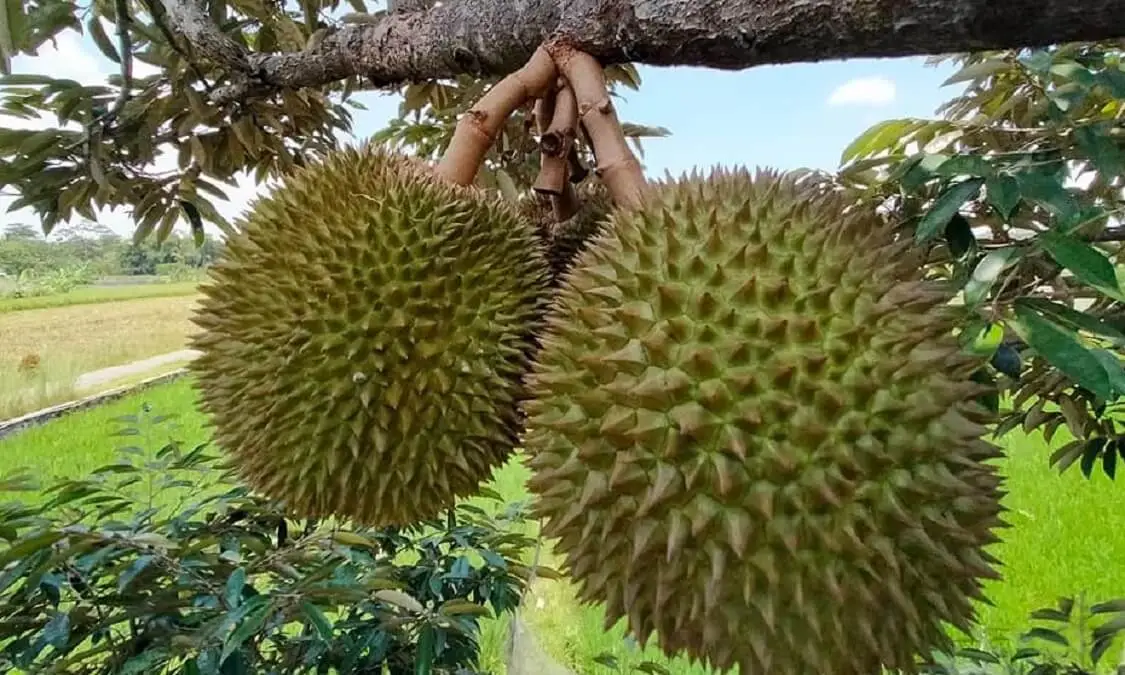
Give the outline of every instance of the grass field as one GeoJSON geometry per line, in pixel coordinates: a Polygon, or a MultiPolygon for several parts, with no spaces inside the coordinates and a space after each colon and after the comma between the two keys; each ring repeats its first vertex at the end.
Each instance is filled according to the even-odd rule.
{"type": "MultiPolygon", "coordinates": [[[[1125,595],[1125,515],[1116,485],[1100,473],[1087,480],[1076,470],[1060,476],[1046,465],[1050,450],[1038,433],[1029,437],[1014,432],[1000,442],[1009,452],[1002,465],[1008,480],[1008,519],[1013,527],[1002,534],[1005,540],[992,551],[1004,562],[1004,580],[990,584],[987,592],[995,606],[981,606],[981,639],[1002,644],[1027,627],[1029,612],[1054,603],[1058,596],[1083,594],[1094,602],[1125,595]]],[[[29,466],[43,478],[54,475],[77,476],[114,459],[115,440],[108,435],[115,429],[113,417],[137,412],[142,402],[151,403],[154,413],[176,413],[177,438],[189,443],[207,439],[203,418],[195,409],[195,392],[187,379],[138,394],[95,410],[66,417],[0,441],[0,475],[19,466],[29,466]]],[[[652,648],[644,655],[625,645],[621,626],[607,633],[602,630],[600,610],[576,605],[572,588],[565,582],[540,581],[522,615],[550,655],[578,673],[612,673],[593,661],[599,653],[610,651],[625,665],[656,656],[652,648]]],[[[491,487],[509,499],[522,499],[526,469],[515,459],[496,473],[491,487]]],[[[483,639],[487,649],[483,665],[494,668],[504,660],[502,649],[505,621],[490,624],[483,639]]],[[[685,660],[657,659],[678,675],[703,674],[705,670],[689,667],[685,660]]],[[[1051,445],[1055,447],[1070,440],[1060,432],[1051,445]]],[[[1107,656],[1108,666],[1116,662],[1117,649],[1107,656]]],[[[557,562],[548,552],[543,563],[557,562]]],[[[146,447],[165,439],[153,438],[146,447]]]]}
{"type": "MultiPolygon", "coordinates": [[[[5,419],[73,398],[77,393],[74,388],[75,379],[82,373],[184,348],[187,334],[195,330],[189,319],[197,297],[183,294],[91,304],[78,304],[0,313],[0,419],[5,419]],[[38,358],[38,366],[32,369],[21,369],[21,364],[38,358]]],[[[150,288],[137,285],[128,290],[150,288]]]]}
{"type": "Polygon", "coordinates": [[[0,314],[14,311],[103,303],[125,300],[187,296],[197,293],[198,281],[170,283],[151,283],[128,285],[100,286],[84,286],[65,293],[23,298],[0,298],[0,314]]]}

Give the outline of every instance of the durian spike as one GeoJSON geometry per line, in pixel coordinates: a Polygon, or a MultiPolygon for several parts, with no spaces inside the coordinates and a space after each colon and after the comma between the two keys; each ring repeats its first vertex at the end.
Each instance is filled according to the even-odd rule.
{"type": "Polygon", "coordinates": [[[558,76],[553,60],[544,47],[539,47],[523,67],[507,76],[490,89],[458,122],[449,146],[434,171],[435,175],[457,185],[468,185],[472,184],[488,150],[502,127],[514,111],[531,100],[545,96],[558,76]]]}
{"type": "Polygon", "coordinates": [[[629,147],[607,90],[603,69],[594,57],[567,44],[558,42],[546,45],[557,67],[574,91],[578,106],[578,117],[590,140],[597,163],[595,171],[607,186],[618,208],[640,208],[648,188],[640,163],[629,147]]]}

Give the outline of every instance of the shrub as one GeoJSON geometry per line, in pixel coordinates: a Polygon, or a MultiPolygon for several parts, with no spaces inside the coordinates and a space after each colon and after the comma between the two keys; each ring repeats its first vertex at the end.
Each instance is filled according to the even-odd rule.
{"type": "MultiPolygon", "coordinates": [[[[524,519],[521,503],[498,509],[497,515],[464,503],[444,520],[404,529],[362,529],[329,522],[293,521],[281,506],[250,494],[203,444],[190,448],[171,440],[150,453],[134,445],[120,449],[120,460],[80,478],[64,480],[41,491],[37,502],[17,501],[0,505],[0,535],[8,544],[0,550],[0,672],[16,668],[35,673],[179,673],[190,675],[249,673],[473,673],[480,655],[481,618],[515,609],[530,569],[521,562],[536,540],[519,532],[524,519]]],[[[142,428],[166,429],[171,419],[147,411],[125,418],[118,436],[132,441],[142,437],[142,428]]],[[[36,490],[26,474],[0,480],[0,490],[36,490]]]]}

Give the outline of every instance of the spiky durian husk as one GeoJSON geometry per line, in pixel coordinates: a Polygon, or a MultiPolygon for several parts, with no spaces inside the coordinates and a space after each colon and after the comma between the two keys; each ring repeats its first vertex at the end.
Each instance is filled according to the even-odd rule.
{"type": "Polygon", "coordinates": [[[548,250],[547,256],[551,271],[553,283],[558,284],[569,270],[577,257],[600,231],[603,223],[613,207],[613,201],[607,189],[598,181],[588,181],[576,187],[579,209],[573,216],[562,222],[556,222],[550,201],[545,198],[533,198],[525,200],[520,207],[521,213],[532,222],[548,250]]]}
{"type": "Polygon", "coordinates": [[[321,163],[298,172],[270,195],[254,203],[221,261],[215,264],[195,321],[204,331],[193,339],[202,355],[192,364],[219,444],[231,453],[243,479],[266,495],[286,500],[295,513],[309,516],[338,515],[372,526],[401,525],[434,516],[470,493],[511,455],[522,428],[523,383],[547,301],[548,273],[542,247],[530,225],[501,200],[437,180],[419,163],[371,145],[338,151],[321,163]]]}
{"type": "Polygon", "coordinates": [[[967,629],[984,579],[997,576],[984,546],[999,540],[1001,481],[989,461],[1000,453],[983,439],[987,412],[973,401],[983,388],[967,377],[980,364],[958,350],[948,292],[920,279],[920,259],[873,214],[843,212],[846,198],[783,175],[738,170],[680,179],[658,186],[643,211],[614,213],[559,290],[529,386],[527,448],[537,509],[587,603],[604,603],[607,627],[625,616],[629,634],[724,671],[740,665],[742,673],[872,675],[884,667],[914,671],[914,658],[948,642],[942,621],[967,629]]]}

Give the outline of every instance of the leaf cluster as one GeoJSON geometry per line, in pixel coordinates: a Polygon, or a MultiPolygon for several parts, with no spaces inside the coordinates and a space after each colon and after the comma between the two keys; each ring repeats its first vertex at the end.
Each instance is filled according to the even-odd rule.
{"type": "MultiPolygon", "coordinates": [[[[961,336],[964,347],[989,359],[989,367],[977,374],[980,380],[997,384],[1001,395],[988,402],[999,411],[1001,398],[1008,400],[998,434],[1020,426],[1027,432],[1042,429],[1049,438],[1063,425],[1088,447],[1115,447],[1121,432],[1114,420],[1125,385],[1120,353],[1125,341],[1121,253],[1125,230],[1119,226],[1125,158],[1121,117],[1125,110],[1125,73],[1122,46],[1115,43],[1081,43],[1034,50],[989,51],[953,57],[961,67],[946,83],[963,85],[964,91],[941,107],[939,119],[892,119],[869,128],[844,150],[838,180],[857,195],[861,208],[880,208],[929,253],[927,274],[952,283],[965,313],[961,336]]],[[[1113,475],[1117,453],[1102,454],[1108,474],[1113,475]]]]}
{"type": "Polygon", "coordinates": [[[447,518],[402,529],[371,530],[336,522],[294,521],[280,505],[261,499],[235,483],[231,472],[202,444],[187,448],[166,430],[175,420],[147,411],[123,419],[118,435],[128,443],[155,438],[155,453],[130,444],[120,449],[120,459],[81,478],[62,480],[40,490],[26,473],[0,478],[0,491],[33,491],[33,499],[0,504],[0,669],[36,673],[175,673],[184,674],[377,672],[468,673],[478,666],[481,618],[513,611],[532,570],[523,562],[536,540],[520,531],[525,518],[520,503],[490,512],[462,503],[447,518]]]}

